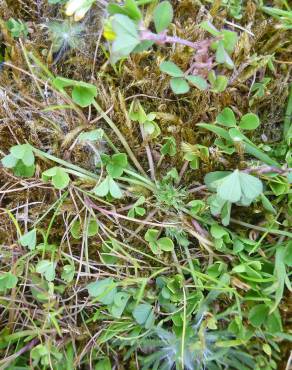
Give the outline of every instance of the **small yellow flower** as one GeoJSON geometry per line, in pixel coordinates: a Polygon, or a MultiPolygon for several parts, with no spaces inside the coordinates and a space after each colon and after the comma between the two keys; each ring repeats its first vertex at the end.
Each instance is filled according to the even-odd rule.
{"type": "Polygon", "coordinates": [[[76,22],[81,20],[83,18],[94,2],[96,0],[69,0],[66,5],[66,15],[69,16],[73,16],[74,14],[74,19],[76,22]]]}
{"type": "Polygon", "coordinates": [[[116,36],[115,32],[113,31],[112,26],[110,21],[106,21],[104,24],[104,28],[103,35],[108,41],[112,41],[115,40],[116,36]]]}

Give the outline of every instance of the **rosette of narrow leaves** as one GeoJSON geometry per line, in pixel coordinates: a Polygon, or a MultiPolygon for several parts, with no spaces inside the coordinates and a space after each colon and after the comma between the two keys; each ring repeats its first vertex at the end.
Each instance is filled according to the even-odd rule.
{"type": "Polygon", "coordinates": [[[174,249],[174,245],[171,239],[167,237],[165,237],[159,238],[159,231],[154,229],[148,229],[145,235],[145,240],[148,242],[151,249],[154,254],[160,254],[164,251],[169,252],[173,250],[174,249]]]}
{"type": "Polygon", "coordinates": [[[176,64],[170,61],[165,61],[160,64],[160,70],[165,73],[171,76],[170,84],[172,91],[176,94],[182,94],[187,93],[190,89],[190,85],[197,87],[200,90],[206,90],[208,86],[206,81],[202,76],[189,75],[185,74],[176,64]]]}
{"type": "Polygon", "coordinates": [[[10,154],[6,155],[1,161],[3,166],[7,168],[13,169],[14,175],[22,177],[33,177],[35,170],[35,159],[34,154],[32,148],[29,144],[23,144],[21,145],[17,145],[10,148],[10,154]]]}

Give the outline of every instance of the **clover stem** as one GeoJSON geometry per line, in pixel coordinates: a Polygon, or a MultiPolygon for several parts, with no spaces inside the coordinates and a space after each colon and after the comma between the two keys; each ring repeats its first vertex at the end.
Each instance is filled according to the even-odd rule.
{"type": "Polygon", "coordinates": [[[140,32],[140,37],[141,41],[150,40],[148,41],[153,41],[158,44],[164,44],[168,43],[173,44],[179,44],[190,47],[191,48],[196,50],[203,47],[205,48],[209,46],[212,41],[208,39],[206,40],[195,42],[189,41],[176,36],[169,36],[165,33],[161,33],[157,34],[153,33],[147,29],[142,29],[140,32]]]}

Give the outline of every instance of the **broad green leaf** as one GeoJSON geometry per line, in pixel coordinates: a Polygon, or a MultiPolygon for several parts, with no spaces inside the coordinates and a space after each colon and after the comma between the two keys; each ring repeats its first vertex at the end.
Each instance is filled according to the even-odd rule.
{"type": "Polygon", "coordinates": [[[24,247],[28,247],[28,249],[33,250],[35,249],[36,245],[36,229],[33,229],[31,230],[25,234],[21,236],[19,240],[20,244],[24,247]]]}
{"type": "Polygon", "coordinates": [[[6,289],[11,289],[15,287],[16,287],[18,279],[17,278],[17,277],[10,272],[8,272],[0,274],[0,292],[5,292],[6,289]]]}
{"type": "Polygon", "coordinates": [[[112,367],[109,357],[106,357],[106,358],[99,360],[98,361],[95,365],[95,366],[94,370],[112,370],[112,367]]]}
{"type": "MultiPolygon", "coordinates": [[[[148,119],[148,121],[152,121],[152,119],[150,120],[144,109],[139,101],[135,100],[134,99],[130,106],[129,113],[129,118],[132,120],[137,121],[141,124],[144,124],[148,119]]],[[[153,119],[155,118],[154,116],[153,119]]]]}
{"type": "Polygon", "coordinates": [[[10,151],[13,156],[18,159],[21,159],[24,165],[28,167],[32,166],[34,164],[35,160],[34,153],[33,155],[32,147],[28,144],[24,144],[20,145],[17,145],[10,148],[10,151]]]}
{"type": "Polygon", "coordinates": [[[68,264],[63,267],[63,272],[62,270],[61,278],[65,281],[69,283],[74,279],[75,272],[75,268],[73,264],[68,264]]]}
{"type": "Polygon", "coordinates": [[[183,94],[187,93],[190,89],[190,87],[186,80],[184,78],[174,77],[170,79],[170,85],[172,89],[172,91],[176,94],[183,94]]]}
{"type": "Polygon", "coordinates": [[[235,127],[228,130],[228,132],[230,137],[233,141],[234,142],[244,142],[245,138],[245,137],[237,127],[235,127]]]}
{"type": "Polygon", "coordinates": [[[106,164],[106,169],[109,175],[113,178],[119,177],[123,174],[124,168],[125,170],[128,164],[127,159],[127,155],[124,153],[117,153],[112,156],[108,162],[107,166],[106,164]]]}
{"type": "Polygon", "coordinates": [[[257,178],[246,173],[242,172],[238,172],[239,175],[241,188],[242,192],[246,198],[253,199],[254,199],[263,192],[263,185],[261,181],[257,178]]]}
{"type": "Polygon", "coordinates": [[[173,17],[173,9],[171,3],[168,1],[162,1],[162,2],[158,4],[154,10],[153,17],[155,28],[157,33],[159,33],[165,30],[171,24],[173,17]]]}
{"type": "Polygon", "coordinates": [[[109,178],[109,191],[112,197],[118,199],[122,198],[123,194],[118,184],[111,178],[109,178]]]}
{"type": "Polygon", "coordinates": [[[75,220],[70,230],[71,234],[74,237],[72,238],[78,239],[82,236],[81,225],[80,221],[79,220],[75,220]]]}
{"type": "Polygon", "coordinates": [[[108,11],[110,15],[118,14],[122,14],[127,16],[136,21],[139,21],[142,17],[142,15],[135,1],[136,0],[125,0],[124,5],[125,6],[121,6],[119,5],[114,3],[110,3],[107,8],[107,12],[108,11]]]}
{"type": "Polygon", "coordinates": [[[29,33],[28,26],[23,22],[19,20],[16,20],[12,18],[10,18],[6,23],[6,25],[8,29],[11,33],[12,38],[27,37],[28,33],[29,33]]]}
{"type": "Polygon", "coordinates": [[[263,324],[264,324],[267,319],[269,311],[269,308],[264,304],[260,304],[258,305],[253,307],[249,312],[248,318],[251,323],[254,327],[259,327],[263,324]]]}
{"type": "Polygon", "coordinates": [[[217,189],[218,195],[223,199],[234,203],[239,201],[241,197],[242,193],[241,191],[240,180],[238,174],[238,170],[235,170],[233,173],[224,178],[224,182],[223,180],[217,189]]]}
{"type": "Polygon", "coordinates": [[[59,167],[54,167],[44,171],[42,175],[44,180],[46,180],[46,178],[52,178],[52,182],[55,188],[61,190],[68,186],[69,182],[70,182],[70,178],[66,171],[63,168],[59,167]]]}
{"type": "Polygon", "coordinates": [[[117,293],[116,283],[114,282],[113,278],[106,278],[104,279],[98,280],[87,285],[87,289],[90,296],[97,299],[97,300],[106,305],[111,305],[114,301],[115,296],[117,293]]]}
{"type": "Polygon", "coordinates": [[[9,154],[7,155],[1,159],[2,165],[7,168],[11,168],[15,167],[18,161],[18,159],[11,154],[9,154]]]}
{"type": "Polygon", "coordinates": [[[140,42],[137,27],[133,21],[127,16],[120,14],[118,14],[113,17],[112,22],[112,26],[113,30],[117,36],[112,45],[112,49],[113,61],[115,62],[124,57],[127,57],[135,48],[140,42]]]}
{"type": "Polygon", "coordinates": [[[239,127],[242,129],[247,130],[254,130],[260,125],[260,121],[257,115],[252,113],[246,113],[241,119],[239,123],[239,127]]]}
{"type": "Polygon", "coordinates": [[[198,76],[188,75],[190,76],[186,76],[186,79],[193,85],[198,88],[198,89],[203,91],[207,89],[208,85],[205,79],[199,76],[198,76]]]}
{"type": "Polygon", "coordinates": [[[220,32],[222,36],[223,34],[223,42],[225,50],[229,53],[231,53],[235,50],[234,49],[237,42],[238,37],[236,33],[232,31],[227,30],[223,30],[220,32]]]}
{"type": "Polygon", "coordinates": [[[145,324],[147,320],[151,314],[152,310],[152,306],[150,304],[146,303],[144,304],[140,304],[133,310],[132,314],[137,323],[141,325],[145,324]]]}
{"type": "Polygon", "coordinates": [[[265,323],[264,324],[268,332],[273,334],[281,332],[283,330],[281,316],[278,309],[275,310],[275,311],[270,314],[267,318],[265,323]]]}
{"type": "Polygon", "coordinates": [[[216,122],[224,126],[231,127],[235,127],[236,125],[236,120],[233,110],[228,107],[227,107],[223,109],[223,110],[216,118],[216,122]]]}
{"type": "Polygon", "coordinates": [[[36,266],[36,272],[37,272],[44,276],[46,280],[50,282],[54,280],[55,278],[55,269],[57,264],[55,262],[47,260],[40,260],[36,266]]]}
{"type": "Polygon", "coordinates": [[[99,226],[96,220],[95,219],[91,219],[89,222],[87,229],[87,234],[89,237],[94,236],[96,235],[99,229],[99,226]]]}
{"type": "Polygon", "coordinates": [[[238,202],[243,197],[247,198],[251,201],[261,194],[263,190],[263,186],[261,181],[255,177],[240,171],[236,170],[234,172],[223,179],[219,184],[217,188],[217,192],[220,198],[227,201],[234,203],[238,202]]]}
{"type": "Polygon", "coordinates": [[[170,61],[165,61],[160,64],[160,70],[165,73],[173,77],[184,77],[184,74],[182,70],[174,63],[170,61]]]}
{"type": "Polygon", "coordinates": [[[152,137],[150,138],[155,138],[159,136],[161,132],[161,131],[158,125],[155,121],[145,121],[143,125],[144,131],[146,135],[152,137]]]}
{"type": "Polygon", "coordinates": [[[97,130],[92,130],[87,132],[83,132],[78,136],[78,140],[81,141],[98,141],[102,140],[104,134],[104,130],[102,129],[95,129],[97,130]]]}
{"type": "Polygon", "coordinates": [[[114,302],[110,309],[111,314],[115,317],[118,318],[120,318],[125,308],[130,297],[131,296],[127,293],[123,292],[119,292],[115,295],[114,300],[114,302]]]}
{"type": "Polygon", "coordinates": [[[231,171],[213,171],[215,172],[211,172],[205,175],[204,180],[204,182],[207,186],[209,190],[216,191],[217,188],[220,183],[224,178],[232,173],[231,171]]]}
{"type": "Polygon", "coordinates": [[[267,197],[263,194],[261,194],[261,200],[264,208],[268,211],[274,214],[276,214],[276,210],[274,208],[272,204],[267,197]]]}
{"type": "Polygon", "coordinates": [[[83,108],[91,105],[97,95],[97,90],[95,86],[91,87],[84,86],[80,85],[82,86],[75,86],[72,91],[72,98],[75,103],[83,108]]]}
{"type": "Polygon", "coordinates": [[[97,196],[102,197],[106,196],[109,192],[109,177],[107,176],[104,180],[93,189],[93,191],[97,196]]]}
{"type": "Polygon", "coordinates": [[[231,69],[235,66],[234,65],[230,57],[224,47],[224,45],[222,41],[219,41],[216,52],[216,62],[220,64],[225,64],[226,67],[231,69]]]}
{"type": "Polygon", "coordinates": [[[166,141],[164,145],[162,146],[160,151],[162,155],[168,155],[172,157],[176,155],[177,150],[176,149],[176,142],[174,138],[174,137],[170,136],[172,137],[166,137],[165,139],[166,141]]]}
{"type": "Polygon", "coordinates": [[[157,243],[160,249],[164,251],[172,251],[174,250],[174,246],[173,242],[170,238],[166,237],[162,237],[164,238],[159,238],[157,241],[157,243]]]}
{"type": "Polygon", "coordinates": [[[277,181],[271,181],[269,184],[270,187],[273,192],[276,196],[279,196],[288,193],[289,189],[289,185],[288,183],[284,181],[279,180],[277,181]]]}
{"type": "Polygon", "coordinates": [[[224,236],[229,235],[227,231],[221,226],[217,224],[213,224],[215,225],[212,225],[210,231],[212,236],[216,239],[222,239],[224,236]]]}
{"type": "Polygon", "coordinates": [[[34,175],[35,171],[35,165],[29,166],[23,165],[25,164],[21,161],[23,160],[18,160],[18,161],[14,168],[13,169],[14,175],[20,177],[31,177],[34,175]]]}
{"type": "Polygon", "coordinates": [[[53,86],[57,88],[59,91],[64,92],[64,88],[67,87],[73,87],[72,94],[72,98],[74,102],[82,107],[85,106],[90,105],[93,100],[97,95],[97,90],[96,86],[92,85],[92,84],[81,81],[78,81],[61,77],[57,76],[53,81],[53,86]],[[89,100],[91,100],[90,104],[89,100]]]}
{"type": "Polygon", "coordinates": [[[151,242],[156,242],[157,239],[159,234],[159,231],[154,229],[148,229],[147,232],[146,232],[144,237],[146,241],[151,242]]]}
{"type": "Polygon", "coordinates": [[[209,80],[210,82],[212,87],[212,91],[216,92],[217,93],[223,92],[227,87],[228,83],[228,79],[226,76],[220,75],[215,78],[214,82],[212,82],[211,83],[210,78],[208,74],[209,80]]]}

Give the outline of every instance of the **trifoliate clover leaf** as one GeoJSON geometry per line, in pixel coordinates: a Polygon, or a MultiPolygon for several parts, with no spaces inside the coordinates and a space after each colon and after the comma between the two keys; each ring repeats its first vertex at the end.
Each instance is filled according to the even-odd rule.
{"type": "Polygon", "coordinates": [[[161,254],[162,250],[168,252],[173,250],[174,249],[174,245],[171,239],[167,237],[158,238],[159,232],[158,230],[152,229],[148,229],[144,237],[147,242],[148,242],[151,249],[154,254],[161,254]]]}
{"type": "Polygon", "coordinates": [[[118,184],[109,176],[107,176],[102,182],[93,189],[93,191],[97,196],[104,197],[109,194],[114,198],[118,199],[122,197],[124,195],[123,194],[118,184]]]}
{"type": "Polygon", "coordinates": [[[112,178],[116,178],[121,176],[128,165],[127,156],[125,153],[117,153],[110,157],[111,156],[106,155],[102,155],[102,159],[106,166],[106,169],[108,173],[112,178]]]}
{"type": "Polygon", "coordinates": [[[17,145],[10,148],[10,152],[13,156],[14,157],[20,160],[22,160],[23,164],[28,167],[33,165],[35,161],[35,158],[33,153],[32,148],[29,144],[24,144],[20,145],[17,145]]]}
{"type": "Polygon", "coordinates": [[[223,178],[220,182],[217,188],[217,193],[221,199],[234,203],[239,202],[243,196],[244,197],[250,200],[254,199],[263,192],[263,186],[261,181],[257,178],[241,171],[235,170],[233,173],[223,178]]]}
{"type": "Polygon", "coordinates": [[[50,177],[52,179],[52,183],[56,189],[61,190],[68,186],[69,182],[70,182],[70,178],[66,171],[63,168],[59,167],[53,167],[43,172],[42,175],[43,180],[47,182],[50,177]]]}

